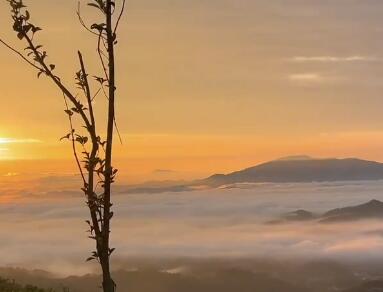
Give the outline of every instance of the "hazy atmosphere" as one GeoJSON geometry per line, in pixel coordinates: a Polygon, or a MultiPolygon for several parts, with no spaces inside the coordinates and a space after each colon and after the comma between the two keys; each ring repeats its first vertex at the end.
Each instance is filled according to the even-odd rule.
{"type": "MultiPolygon", "coordinates": [[[[378,1],[338,0],[334,1],[293,0],[187,1],[146,1],[129,1],[127,14],[121,25],[121,38],[118,45],[118,88],[122,97],[119,101],[117,112],[120,130],[124,137],[124,146],[116,149],[118,157],[130,159],[125,168],[134,176],[141,171],[140,180],[156,169],[168,169],[205,175],[217,171],[231,171],[282,156],[305,153],[318,157],[359,157],[382,161],[381,93],[382,57],[383,45],[381,36],[383,23],[380,12],[383,4],[378,1]]],[[[6,104],[0,118],[0,135],[13,140],[0,142],[2,159],[17,158],[70,158],[70,149],[57,141],[67,130],[60,114],[63,104],[54,87],[46,80],[36,81],[32,70],[10,56],[6,48],[1,47],[0,61],[7,78],[2,78],[0,99],[6,104]],[[22,78],[27,86],[17,86],[22,78]],[[14,107],[21,113],[15,116],[14,107]]],[[[77,1],[53,1],[35,0],[27,2],[37,22],[45,31],[38,36],[69,85],[73,78],[71,73],[77,70],[76,49],[83,50],[94,72],[99,71],[97,58],[92,56],[92,38],[79,26],[76,15],[77,1]]],[[[17,44],[10,22],[6,1],[0,4],[0,22],[2,29],[2,37],[17,44]]],[[[88,19],[96,18],[86,8],[83,2],[83,12],[88,19]]]]}
{"type": "Polygon", "coordinates": [[[383,2],[376,0],[139,0],[2,0],[0,8],[0,291],[25,292],[197,292],[383,292],[383,80],[383,2]]]}

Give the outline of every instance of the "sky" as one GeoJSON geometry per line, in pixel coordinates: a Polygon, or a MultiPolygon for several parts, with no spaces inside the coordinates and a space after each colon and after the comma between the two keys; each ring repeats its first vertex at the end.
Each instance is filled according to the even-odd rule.
{"type": "MultiPolygon", "coordinates": [[[[355,157],[383,161],[383,120],[382,116],[383,36],[382,2],[378,0],[212,0],[208,1],[160,0],[128,1],[127,13],[121,25],[117,55],[118,64],[117,107],[118,122],[124,144],[116,146],[116,162],[132,180],[196,177],[216,172],[227,172],[286,155],[308,154],[317,157],[355,157]]],[[[6,175],[19,172],[22,167],[12,160],[32,160],[57,161],[49,168],[69,172],[74,170],[69,145],[57,141],[68,132],[61,95],[51,83],[43,78],[37,80],[35,72],[4,47],[0,47],[0,105],[0,170],[6,175]]],[[[100,73],[95,53],[94,39],[80,27],[75,12],[78,1],[66,0],[28,0],[28,5],[34,21],[44,29],[37,39],[46,47],[51,61],[55,63],[66,84],[73,86],[73,74],[78,68],[76,53],[79,48],[83,52],[90,71],[95,74],[100,73]]],[[[6,1],[0,3],[0,37],[20,48],[20,43],[13,34],[6,1]]],[[[98,18],[87,10],[86,1],[82,1],[84,18],[91,22],[98,18]]],[[[97,100],[97,109],[101,119],[105,100],[97,100]]]]}

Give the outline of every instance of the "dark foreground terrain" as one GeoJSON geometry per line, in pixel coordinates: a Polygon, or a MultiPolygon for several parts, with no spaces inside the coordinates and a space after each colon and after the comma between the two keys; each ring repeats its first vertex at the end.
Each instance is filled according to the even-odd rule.
{"type": "MultiPolygon", "coordinates": [[[[163,292],[238,292],[325,292],[383,292],[383,275],[379,272],[383,270],[383,263],[376,263],[366,267],[348,266],[329,261],[322,261],[299,263],[242,260],[238,261],[212,261],[188,262],[179,260],[171,263],[141,264],[137,270],[133,271],[120,270],[114,273],[114,277],[118,285],[118,291],[163,292]]],[[[25,292],[44,292],[52,290],[58,292],[68,291],[75,292],[92,292],[99,291],[99,279],[96,275],[74,276],[63,278],[56,278],[52,275],[43,271],[29,271],[21,269],[4,268],[0,270],[0,277],[15,280],[17,284],[14,290],[9,289],[10,281],[0,281],[0,291],[25,292]],[[28,284],[38,285],[43,290],[30,286],[24,287],[28,284]]]]}
{"type": "Polygon", "coordinates": [[[13,280],[5,279],[0,278],[0,291],[3,292],[54,292],[50,289],[46,290],[28,284],[26,285],[21,285],[17,283],[13,280]]]}

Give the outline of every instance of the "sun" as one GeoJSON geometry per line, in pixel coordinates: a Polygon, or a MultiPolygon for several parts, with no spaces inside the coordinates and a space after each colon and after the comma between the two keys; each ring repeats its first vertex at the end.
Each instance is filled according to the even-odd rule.
{"type": "Polygon", "coordinates": [[[7,144],[12,143],[13,139],[9,138],[0,137],[0,145],[3,144],[7,144]]]}

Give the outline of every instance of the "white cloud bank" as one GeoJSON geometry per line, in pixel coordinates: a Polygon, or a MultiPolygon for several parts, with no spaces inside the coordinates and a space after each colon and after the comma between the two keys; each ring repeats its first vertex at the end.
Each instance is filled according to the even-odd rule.
{"type": "MultiPolygon", "coordinates": [[[[114,208],[116,216],[113,221],[112,244],[116,249],[115,257],[123,259],[127,257],[174,256],[206,257],[219,256],[296,258],[369,259],[382,258],[383,240],[382,232],[383,228],[382,222],[376,221],[347,223],[326,225],[313,223],[299,223],[276,225],[263,224],[267,221],[287,212],[303,208],[318,213],[338,207],[360,204],[374,198],[383,200],[383,181],[372,182],[324,183],[288,184],[262,184],[244,189],[212,190],[179,193],[120,195],[114,197],[114,208]]],[[[83,198],[77,190],[78,196],[67,190],[60,193],[56,191],[48,191],[42,194],[37,190],[20,187],[18,192],[22,196],[36,199],[21,203],[4,202],[0,207],[0,254],[1,265],[43,269],[62,274],[84,273],[92,271],[92,266],[84,261],[95,244],[87,238],[85,221],[88,215],[83,198]]],[[[0,193],[6,195],[11,191],[8,186],[1,186],[0,193]]],[[[40,186],[39,188],[50,190],[49,184],[45,183],[46,187],[40,186]]]]}

